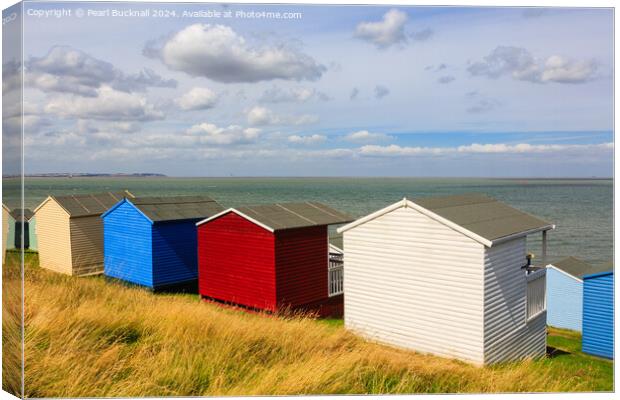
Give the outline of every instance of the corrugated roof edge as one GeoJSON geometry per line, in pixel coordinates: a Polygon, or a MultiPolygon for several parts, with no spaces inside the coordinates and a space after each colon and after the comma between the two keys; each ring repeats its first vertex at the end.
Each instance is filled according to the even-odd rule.
{"type": "MultiPolygon", "coordinates": [[[[39,209],[45,205],[48,201],[53,200],[71,217],[71,213],[66,209],[62,205],[61,203],[55,200],[55,196],[51,195],[49,195],[33,210],[33,214],[36,214],[39,209]]],[[[130,197],[133,198],[135,197],[130,191],[126,189],[122,191],[130,197]]],[[[75,217],[72,218],[88,217],[93,216],[98,214],[88,214],[90,215],[86,215],[75,217]]],[[[83,194],[86,195],[90,195],[88,194],[83,194]]],[[[127,197],[123,197],[123,199],[125,198],[127,197]]],[[[65,195],[68,196],[70,195],[65,195]]],[[[57,196],[60,197],[62,196],[57,196]]]]}
{"type": "Polygon", "coordinates": [[[229,213],[232,212],[242,217],[263,228],[273,233],[276,230],[262,223],[234,208],[229,208],[221,212],[210,217],[204,219],[196,223],[196,226],[199,226],[203,224],[211,221],[229,213]]]}
{"type": "Polygon", "coordinates": [[[547,230],[555,229],[555,225],[551,224],[538,228],[498,238],[493,240],[489,240],[455,223],[444,218],[430,210],[423,207],[406,198],[401,200],[342,227],[337,229],[337,233],[343,233],[355,227],[375,219],[381,216],[397,209],[410,207],[423,214],[445,225],[482,244],[487,247],[491,247],[496,244],[534,233],[547,230]]]}
{"type": "Polygon", "coordinates": [[[102,218],[102,219],[114,210],[124,203],[128,203],[134,208],[152,224],[154,224],[154,221],[152,220],[145,214],[134,204],[131,202],[129,198],[125,197],[111,207],[99,217],[102,218]]]}
{"type": "MultiPolygon", "coordinates": [[[[281,229],[277,229],[269,226],[261,222],[234,208],[229,208],[217,214],[210,217],[204,219],[196,223],[196,226],[199,226],[203,224],[211,221],[231,212],[232,212],[240,216],[261,227],[273,233],[277,230],[284,230],[288,228],[281,229]]],[[[321,209],[314,204],[307,203],[318,209],[321,209]]],[[[283,207],[285,209],[289,212],[293,212],[289,210],[283,207]]],[[[275,204],[280,205],[279,202],[275,204]]],[[[329,223],[324,225],[330,225],[329,223]]]]}
{"type": "Polygon", "coordinates": [[[548,269],[553,269],[567,276],[568,277],[573,279],[579,282],[582,282],[582,279],[571,274],[559,268],[552,264],[547,264],[545,268],[548,269]]]}
{"type": "Polygon", "coordinates": [[[612,271],[601,272],[587,275],[584,275],[583,278],[584,280],[598,277],[612,274],[614,273],[613,269],[612,271]]]}

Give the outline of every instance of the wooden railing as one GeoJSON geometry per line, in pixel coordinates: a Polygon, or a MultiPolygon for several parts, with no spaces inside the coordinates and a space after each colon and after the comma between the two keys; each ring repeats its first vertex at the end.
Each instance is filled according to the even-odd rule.
{"type": "Polygon", "coordinates": [[[342,294],[343,292],[344,271],[343,264],[343,258],[341,254],[330,253],[329,257],[328,276],[328,293],[330,297],[342,294]]]}
{"type": "Polygon", "coordinates": [[[527,285],[527,290],[526,299],[527,306],[526,310],[527,314],[527,320],[535,317],[546,310],[546,270],[542,269],[537,271],[529,273],[526,277],[527,285]]]}

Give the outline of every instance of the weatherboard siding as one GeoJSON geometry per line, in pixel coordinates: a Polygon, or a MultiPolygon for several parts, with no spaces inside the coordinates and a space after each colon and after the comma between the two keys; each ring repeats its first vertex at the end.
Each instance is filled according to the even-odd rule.
{"type": "Polygon", "coordinates": [[[546,347],[546,334],[545,330],[546,318],[545,312],[526,322],[526,292],[527,284],[525,272],[522,268],[526,261],[526,238],[520,238],[485,249],[484,268],[484,361],[488,364],[544,355],[546,347]]]}
{"type": "Polygon", "coordinates": [[[83,275],[103,273],[103,224],[101,218],[97,216],[82,217],[70,219],[71,242],[73,271],[75,275],[83,275]]]}
{"type": "Polygon", "coordinates": [[[152,233],[153,257],[153,286],[156,288],[162,286],[177,284],[196,280],[198,275],[197,267],[197,239],[196,224],[197,220],[187,220],[183,221],[176,221],[157,223],[153,224],[152,233]]]}
{"type": "Polygon", "coordinates": [[[106,276],[153,288],[153,267],[151,222],[133,206],[126,201],[111,212],[104,216],[103,220],[104,230],[104,272],[106,276]]]}
{"type": "Polygon", "coordinates": [[[589,354],[613,359],[614,347],[614,292],[613,273],[603,273],[594,275],[590,277],[584,277],[583,296],[583,320],[582,351],[589,354]]]}
{"type": "Polygon", "coordinates": [[[36,215],[37,221],[36,228],[36,234],[39,239],[39,265],[43,268],[49,269],[54,271],[71,275],[73,274],[71,249],[70,219],[68,214],[57,202],[52,199],[48,199],[37,211],[36,215]]]}
{"type": "Polygon", "coordinates": [[[275,251],[276,257],[276,295],[279,306],[291,306],[308,304],[328,298],[328,243],[327,226],[318,226],[280,231],[276,233],[275,251]]]}
{"type": "Polygon", "coordinates": [[[345,327],[375,340],[425,353],[466,360],[479,364],[484,363],[483,322],[484,246],[411,208],[398,208],[386,214],[344,232],[345,262],[344,299],[345,327]]]}
{"type": "Polygon", "coordinates": [[[583,303],[582,299],[583,293],[583,283],[579,280],[553,268],[547,268],[547,285],[546,289],[547,301],[547,324],[551,326],[578,331],[582,331],[582,313],[583,303]]]}
{"type": "Polygon", "coordinates": [[[198,226],[199,291],[200,295],[248,307],[276,311],[275,238],[271,232],[257,225],[234,213],[230,212],[218,218],[198,226]]]}

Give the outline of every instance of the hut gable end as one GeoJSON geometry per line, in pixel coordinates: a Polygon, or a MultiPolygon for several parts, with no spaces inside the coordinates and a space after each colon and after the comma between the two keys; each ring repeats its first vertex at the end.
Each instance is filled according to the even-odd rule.
{"type": "Polygon", "coordinates": [[[103,215],[104,232],[104,262],[105,274],[111,277],[137,283],[149,287],[153,287],[153,260],[151,222],[130,203],[126,201],[122,201],[109,212],[103,215]]]}
{"type": "Polygon", "coordinates": [[[477,364],[483,364],[483,269],[484,246],[420,212],[410,207],[399,206],[387,211],[367,222],[344,232],[345,262],[344,298],[345,308],[345,327],[370,338],[427,353],[468,360],[477,364]]]}
{"type": "Polygon", "coordinates": [[[39,262],[41,267],[67,274],[73,274],[71,241],[70,216],[66,210],[52,198],[48,197],[36,210],[36,234],[39,240],[39,262]]]}

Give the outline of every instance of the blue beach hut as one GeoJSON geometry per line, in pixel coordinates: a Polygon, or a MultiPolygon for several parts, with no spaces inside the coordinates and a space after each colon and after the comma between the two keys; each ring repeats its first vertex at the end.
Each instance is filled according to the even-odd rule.
{"type": "Polygon", "coordinates": [[[165,197],[124,198],[102,215],[104,230],[104,272],[106,276],[126,281],[158,290],[180,285],[190,284],[197,280],[197,236],[195,223],[223,211],[222,207],[214,200],[207,196],[176,196],[165,197]]]}
{"type": "Polygon", "coordinates": [[[613,299],[614,295],[613,270],[609,271],[583,276],[583,319],[582,352],[602,357],[613,359],[614,345],[614,306],[613,299]]]}
{"type": "Polygon", "coordinates": [[[547,266],[547,279],[546,284],[547,288],[546,292],[547,296],[547,324],[555,327],[582,332],[583,284],[583,276],[609,270],[608,266],[601,265],[595,266],[575,257],[568,257],[548,265],[547,266]]]}

